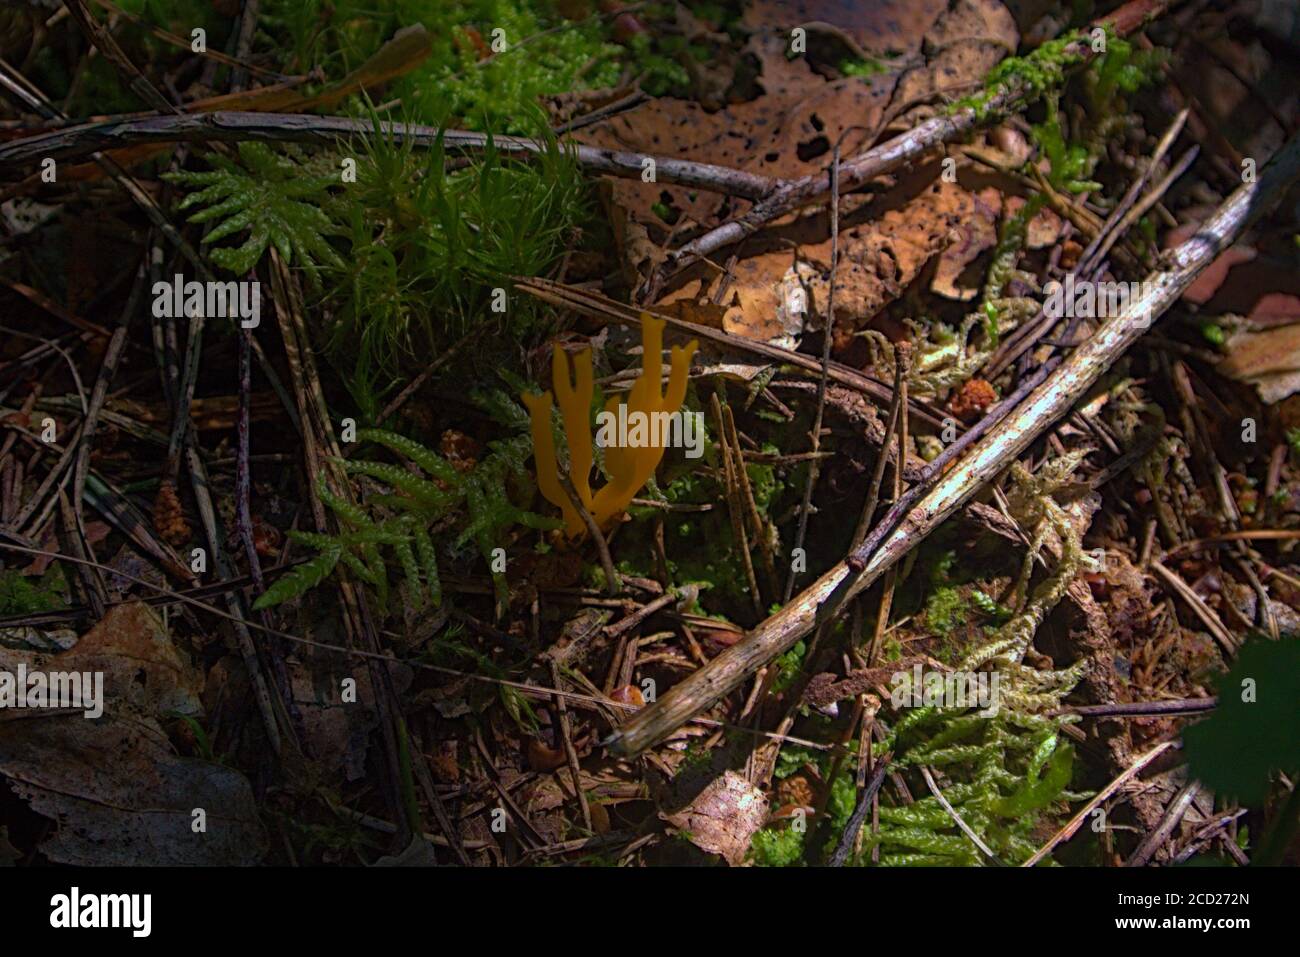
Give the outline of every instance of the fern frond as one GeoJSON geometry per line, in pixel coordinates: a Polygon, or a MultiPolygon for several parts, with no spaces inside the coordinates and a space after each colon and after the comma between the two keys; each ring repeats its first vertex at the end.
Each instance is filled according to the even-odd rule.
{"type": "Polygon", "coordinates": [[[385,463],[365,461],[338,460],[349,474],[362,474],[378,480],[408,495],[420,505],[433,512],[440,512],[454,504],[458,496],[441,488],[431,481],[417,476],[403,468],[385,463]]]}
{"type": "Polygon", "coordinates": [[[371,441],[386,447],[413,462],[427,473],[445,482],[458,484],[461,476],[446,459],[417,442],[399,434],[377,429],[360,429],[357,434],[358,440],[371,441]]]}
{"type": "Polygon", "coordinates": [[[253,606],[254,610],[262,610],[300,596],[323,581],[332,571],[344,553],[340,547],[335,546],[323,551],[315,558],[290,570],[263,593],[255,602],[253,606]]]}
{"type": "Polygon", "coordinates": [[[238,145],[240,164],[219,154],[209,157],[216,169],[206,172],[179,171],[162,175],[165,180],[187,187],[203,187],[187,195],[178,206],[182,210],[203,207],[189,218],[190,223],[217,222],[205,241],[211,244],[246,230],[249,234],[241,246],[216,248],[210,253],[213,263],[240,275],[254,268],[270,244],[275,246],[288,264],[296,259],[304,266],[312,283],[316,285],[321,264],[344,269],[343,260],[324,237],[339,232],[338,226],[321,208],[330,187],[339,183],[335,175],[309,175],[302,165],[255,141],[244,141],[238,145]]]}

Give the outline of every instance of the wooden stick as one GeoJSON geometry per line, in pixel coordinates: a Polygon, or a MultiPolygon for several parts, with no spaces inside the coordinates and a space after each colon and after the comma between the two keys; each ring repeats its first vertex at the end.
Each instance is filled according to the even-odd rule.
{"type": "MultiPolygon", "coordinates": [[[[1141,295],[1089,337],[994,429],[981,439],[953,469],[936,479],[928,494],[892,529],[878,549],[859,550],[838,563],[773,616],[640,712],[606,742],[619,754],[637,754],[717,703],[747,678],[838,612],[843,603],[869,586],[1005,468],[1070,409],[1142,334],[1179,299],[1191,282],[1261,214],[1277,202],[1300,175],[1300,137],[1294,137],[1272,158],[1255,183],[1243,184],[1191,238],[1166,255],[1167,267],[1148,276],[1141,295]]],[[[862,545],[873,546],[873,535],[862,545]]]]}
{"type": "MultiPolygon", "coordinates": [[[[126,116],[53,130],[0,145],[0,166],[37,163],[47,157],[58,160],[86,156],[109,150],[150,143],[247,141],[308,143],[326,147],[375,134],[375,125],[369,119],[246,111],[219,111],[197,114],[126,116]]],[[[757,200],[778,190],[783,181],[733,168],[661,156],[567,143],[561,144],[587,172],[641,180],[645,160],[653,159],[656,181],[717,192],[757,200]]],[[[441,135],[448,151],[484,150],[489,140],[486,134],[427,126],[380,121],[380,131],[401,143],[409,141],[418,148],[431,148],[441,135]]],[[[491,143],[502,153],[522,155],[543,153],[548,147],[544,142],[520,136],[492,136],[491,143]]]]}
{"type": "Polygon", "coordinates": [[[1164,752],[1177,745],[1176,741],[1165,741],[1138,758],[1136,762],[1113,780],[1076,813],[1066,825],[1058,831],[1021,866],[1032,867],[1049,854],[1061,842],[1070,838],[1094,810],[1132,778],[1164,752]]]}
{"type": "Polygon", "coordinates": [[[1158,561],[1151,561],[1150,568],[1174,594],[1178,595],[1199,618],[1222,648],[1226,657],[1233,658],[1238,650],[1238,642],[1219,617],[1182,578],[1158,561]]]}
{"type": "MultiPolygon", "coordinates": [[[[674,330],[720,347],[750,354],[777,363],[791,366],[819,376],[823,367],[818,358],[763,341],[729,333],[713,327],[681,319],[661,307],[640,308],[621,303],[600,294],[539,277],[512,276],[516,289],[563,308],[569,308],[596,320],[607,323],[613,321],[639,327],[641,313],[645,312],[665,321],[674,330]]],[[[893,394],[892,387],[850,366],[831,360],[826,367],[830,381],[883,402],[890,402],[893,394]]],[[[912,401],[910,415],[937,428],[945,427],[945,413],[929,404],[912,401]]]]}

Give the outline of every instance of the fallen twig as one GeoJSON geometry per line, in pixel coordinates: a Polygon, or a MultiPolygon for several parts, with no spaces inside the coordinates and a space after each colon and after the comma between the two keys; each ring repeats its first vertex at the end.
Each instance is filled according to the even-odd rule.
{"type": "MultiPolygon", "coordinates": [[[[104,151],[151,143],[256,141],[280,143],[295,142],[334,147],[343,142],[376,134],[376,124],[369,119],[244,111],[217,111],[200,114],[130,116],[82,124],[42,133],[0,145],[0,166],[35,164],[48,157],[59,160],[100,154],[104,151]]],[[[767,176],[701,162],[566,143],[562,147],[571,152],[576,162],[588,172],[641,180],[647,158],[654,161],[656,181],[727,194],[755,200],[773,192],[781,183],[767,176]]],[[[487,134],[420,125],[380,121],[378,131],[402,144],[409,142],[419,148],[431,148],[441,137],[448,152],[484,150],[489,140],[487,134]]],[[[491,142],[501,154],[524,155],[545,152],[548,144],[528,137],[492,136],[491,142]]]]}
{"type": "Polygon", "coordinates": [[[1176,741],[1165,741],[1140,757],[1127,769],[1102,789],[1041,847],[1027,860],[1021,866],[1032,867],[1049,854],[1059,843],[1072,837],[1090,814],[1129,780],[1167,750],[1178,746],[1176,741]]]}
{"type": "Polygon", "coordinates": [[[859,795],[857,804],[835,850],[827,862],[828,866],[839,867],[844,865],[855,843],[858,834],[872,805],[873,800],[883,782],[888,770],[890,755],[886,754],[877,761],[870,777],[859,795]]]}

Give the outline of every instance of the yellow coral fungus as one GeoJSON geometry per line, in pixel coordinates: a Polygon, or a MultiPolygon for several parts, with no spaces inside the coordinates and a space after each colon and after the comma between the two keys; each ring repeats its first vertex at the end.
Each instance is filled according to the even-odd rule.
{"type": "MultiPolygon", "coordinates": [[[[643,355],[642,371],[633,384],[624,403],[614,396],[605,403],[606,423],[619,423],[620,429],[602,427],[600,435],[613,434],[613,440],[601,443],[610,480],[593,495],[589,484],[594,448],[590,428],[590,410],[594,391],[591,348],[575,355],[571,374],[567,354],[560,347],[554,350],[552,368],[554,395],[558,400],[569,451],[571,481],[581,502],[602,528],[623,512],[660,463],[668,436],[667,419],[679,411],[684,400],[690,364],[698,345],[694,339],[684,347],[671,347],[671,369],[666,392],[661,392],[663,332],[665,321],[643,313],[641,317],[643,355]],[[629,422],[635,423],[631,430],[623,427],[629,422]]],[[[544,497],[561,509],[570,538],[582,533],[585,525],[560,483],[551,422],[553,392],[526,394],[522,397],[529,410],[539,486],[544,497]]]]}

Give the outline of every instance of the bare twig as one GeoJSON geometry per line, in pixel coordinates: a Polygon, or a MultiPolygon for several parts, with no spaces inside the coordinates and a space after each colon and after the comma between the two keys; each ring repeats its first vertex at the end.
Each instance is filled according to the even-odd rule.
{"type": "Polygon", "coordinates": [[[1125,863],[1125,867],[1136,867],[1145,866],[1178,825],[1196,797],[1200,786],[1193,780],[1182,788],[1171,803],[1156,828],[1151,831],[1132,855],[1125,863]]]}
{"type": "MultiPolygon", "coordinates": [[[[667,322],[673,329],[721,347],[758,356],[770,361],[820,375],[823,366],[817,358],[761,341],[727,333],[719,329],[681,319],[672,314],[652,307],[644,309],[627,305],[601,295],[544,279],[514,276],[515,288],[552,304],[573,309],[582,314],[604,322],[615,321],[639,327],[641,312],[647,312],[667,322]]],[[[826,366],[831,381],[882,402],[891,402],[893,391],[891,387],[869,375],[832,360],[826,366]]],[[[945,414],[925,404],[913,402],[910,414],[939,429],[944,426],[945,414]]]]}
{"type": "Polygon", "coordinates": [[[883,782],[889,767],[890,755],[886,754],[877,761],[873,771],[858,798],[858,802],[834,851],[827,862],[828,866],[835,867],[843,866],[847,860],[867,815],[871,809],[873,801],[883,782]]]}
{"type": "Polygon", "coordinates": [[[976,846],[979,850],[995,863],[1001,863],[998,857],[964,820],[946,798],[935,781],[931,769],[922,765],[921,770],[928,788],[939,803],[960,829],[976,846]]]}
{"type": "Polygon", "coordinates": [[[1165,741],[1138,758],[1133,764],[1102,789],[1077,812],[1064,827],[1059,830],[1025,862],[1021,866],[1032,867],[1049,854],[1060,843],[1071,838],[1091,813],[1127,782],[1163,753],[1177,746],[1177,742],[1165,741]]]}
{"type": "MultiPolygon", "coordinates": [[[[58,160],[97,154],[107,150],[152,143],[193,142],[299,142],[328,147],[375,134],[376,126],[370,119],[243,111],[216,111],[211,113],[122,117],[54,130],[0,145],[0,166],[36,164],[48,156],[58,160]]],[[[767,195],[780,185],[778,180],[741,170],[674,158],[566,143],[576,162],[588,172],[640,180],[647,160],[653,160],[656,181],[754,199],[767,195]]],[[[446,150],[463,152],[483,150],[489,141],[486,134],[427,126],[380,121],[379,131],[400,143],[410,142],[417,148],[431,148],[441,136],[446,150]]],[[[491,141],[499,152],[519,156],[543,153],[548,147],[544,142],[518,136],[494,136],[491,141]]]]}
{"type": "Polygon", "coordinates": [[[718,391],[710,396],[711,409],[717,422],[723,466],[723,481],[733,538],[745,572],[747,588],[756,616],[761,617],[763,613],[762,600],[753,566],[748,540],[741,511],[742,506],[739,479],[736,473],[744,469],[743,460],[738,450],[733,450],[729,441],[718,391]]]}
{"type": "Polygon", "coordinates": [[[597,549],[606,580],[606,593],[612,596],[618,595],[622,590],[621,580],[615,568],[606,540],[594,518],[581,500],[566,469],[559,469],[558,474],[559,482],[575,509],[582,519],[597,549]]]}
{"type": "Polygon", "coordinates": [[[1202,713],[1213,710],[1217,707],[1218,701],[1217,697],[1196,698],[1149,702],[1133,702],[1065,707],[1050,713],[1077,715],[1083,717],[1131,717],[1164,716],[1202,713]]]}
{"type": "MultiPolygon", "coordinates": [[[[958,139],[980,126],[996,123],[1023,105],[1031,89],[1022,79],[1011,77],[978,111],[970,106],[953,112],[940,114],[844,163],[833,185],[822,172],[784,182],[739,218],[716,227],[673,253],[660,268],[661,277],[671,276],[692,263],[742,239],[775,220],[802,207],[818,202],[835,184],[842,192],[857,189],[876,177],[892,171],[916,159],[940,144],[958,139]]],[[[1174,0],[1134,0],[1104,18],[1122,36],[1132,32],[1163,12],[1174,0]]],[[[1089,42],[1081,39],[1069,45],[1062,53],[1082,65],[1096,56],[1089,42]]]]}
{"type": "Polygon", "coordinates": [[[1229,658],[1234,657],[1238,649],[1238,641],[1226,627],[1218,616],[1182,578],[1158,561],[1151,561],[1150,569],[1185,602],[1203,623],[1229,658]]]}
{"type": "MultiPolygon", "coordinates": [[[[839,253],[839,197],[840,144],[838,142],[833,151],[830,169],[831,193],[829,206],[831,235],[831,261],[828,285],[827,306],[825,312],[820,370],[818,381],[816,410],[811,431],[811,451],[815,457],[820,450],[821,433],[826,401],[831,347],[834,336],[834,305],[839,253]]],[[[799,518],[793,552],[803,551],[814,488],[820,473],[820,459],[814,457],[809,464],[807,477],[799,510],[799,518]]],[[[797,576],[796,563],[791,561],[782,599],[788,602],[793,593],[797,576]]],[[[882,446],[882,457],[887,444],[887,440],[882,446]]]]}

